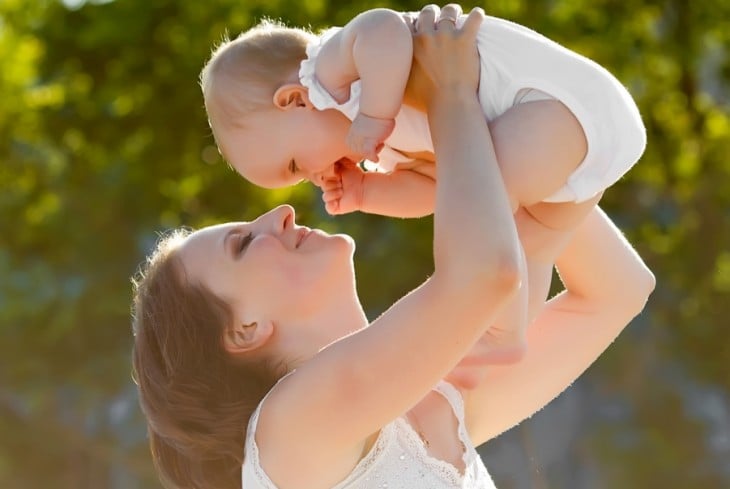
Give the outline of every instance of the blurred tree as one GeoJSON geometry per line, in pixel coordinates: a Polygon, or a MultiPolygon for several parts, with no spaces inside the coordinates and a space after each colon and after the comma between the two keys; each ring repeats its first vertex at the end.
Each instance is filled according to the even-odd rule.
{"type": "MultiPolygon", "coordinates": [[[[0,215],[0,479],[1,487],[157,487],[130,383],[130,277],[163,228],[181,225],[199,226],[224,220],[251,218],[278,203],[291,202],[307,224],[349,232],[358,240],[357,267],[362,297],[372,317],[427,275],[431,267],[430,220],[404,221],[361,215],[328,219],[315,192],[306,185],[274,192],[254,188],[237,176],[220,160],[206,122],[196,78],[212,47],[227,32],[234,35],[264,16],[280,17],[293,24],[317,27],[343,23],[361,10],[379,6],[418,11],[422,3],[320,0],[174,1],[3,0],[0,4],[0,215]],[[388,283],[378,279],[385,268],[390,272],[388,283]]],[[[717,388],[728,407],[730,349],[724,340],[730,301],[730,119],[728,113],[730,3],[705,0],[563,0],[553,1],[495,0],[482,5],[488,13],[523,23],[598,61],[618,76],[638,99],[649,133],[649,146],[642,161],[604,197],[604,207],[615,217],[656,273],[660,284],[645,314],[588,374],[606,395],[630,399],[629,415],[608,427],[611,433],[631,432],[630,450],[597,428],[592,453],[606,487],[654,487],[661,472],[663,487],[708,487],[729,477],[714,461],[703,418],[692,417],[684,391],[688,380],[717,388]]]]}

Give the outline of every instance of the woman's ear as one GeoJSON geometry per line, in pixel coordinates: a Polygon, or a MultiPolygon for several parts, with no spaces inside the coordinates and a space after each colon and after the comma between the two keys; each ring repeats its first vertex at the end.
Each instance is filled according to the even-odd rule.
{"type": "Polygon", "coordinates": [[[228,353],[235,354],[247,352],[255,350],[266,344],[273,334],[274,326],[272,321],[258,321],[249,324],[239,323],[234,323],[227,327],[224,333],[224,347],[228,353]]]}
{"type": "Polygon", "coordinates": [[[283,110],[299,107],[313,108],[313,105],[309,99],[308,94],[308,89],[301,84],[293,83],[280,86],[275,92],[273,98],[273,102],[276,107],[283,110]]]}

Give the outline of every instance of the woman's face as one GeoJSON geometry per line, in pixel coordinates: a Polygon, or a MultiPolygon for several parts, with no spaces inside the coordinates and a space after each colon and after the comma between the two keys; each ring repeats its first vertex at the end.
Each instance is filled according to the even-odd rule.
{"type": "Polygon", "coordinates": [[[348,235],[329,235],[322,231],[296,225],[294,210],[289,206],[280,206],[264,214],[252,222],[229,223],[208,227],[192,233],[181,245],[180,254],[188,281],[201,284],[231,305],[237,320],[247,323],[259,320],[263,314],[269,319],[283,321],[288,319],[305,317],[324,307],[337,290],[347,285],[351,286],[354,280],[352,261],[354,242],[348,235]]]}

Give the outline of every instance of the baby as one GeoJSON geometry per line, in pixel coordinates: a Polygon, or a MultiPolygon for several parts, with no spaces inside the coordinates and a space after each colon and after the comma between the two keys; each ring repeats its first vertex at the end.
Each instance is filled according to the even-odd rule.
{"type": "MultiPolygon", "coordinates": [[[[259,187],[281,188],[307,179],[321,188],[327,212],[334,215],[358,211],[396,217],[417,217],[432,214],[434,203],[434,156],[426,115],[403,99],[412,63],[412,20],[415,16],[381,8],[363,12],[342,28],[331,28],[318,35],[266,21],[216,49],[200,77],[211,128],[221,153],[240,174],[259,187]],[[364,157],[367,171],[358,165],[364,157]]],[[[480,74],[479,99],[490,130],[513,210],[523,208],[546,226],[563,230],[578,226],[578,222],[551,221],[550,203],[575,203],[576,208],[595,205],[604,190],[626,173],[642,154],[647,140],[639,112],[627,90],[606,69],[525,27],[498,18],[486,17],[479,32],[480,74]],[[581,128],[586,140],[582,160],[562,157],[561,139],[550,120],[567,113],[581,128]]],[[[518,360],[524,354],[528,304],[543,302],[549,286],[548,259],[532,247],[525,249],[529,296],[525,287],[515,304],[490,331],[492,346],[485,354],[484,362],[506,363],[518,360]]],[[[454,23],[461,23],[464,17],[454,17],[454,23]]]]}

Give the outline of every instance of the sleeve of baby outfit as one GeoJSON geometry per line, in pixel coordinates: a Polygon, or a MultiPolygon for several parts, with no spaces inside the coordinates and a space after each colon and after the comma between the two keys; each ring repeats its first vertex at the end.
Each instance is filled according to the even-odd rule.
{"type": "Polygon", "coordinates": [[[308,95],[311,102],[317,110],[335,109],[340,111],[352,121],[359,111],[359,104],[361,85],[359,80],[354,82],[350,88],[350,98],[344,103],[340,105],[320,83],[316,76],[316,60],[323,46],[328,40],[342,29],[341,27],[333,27],[326,30],[313,42],[306,47],[307,58],[302,61],[300,65],[299,75],[300,83],[308,89],[308,95]]]}

